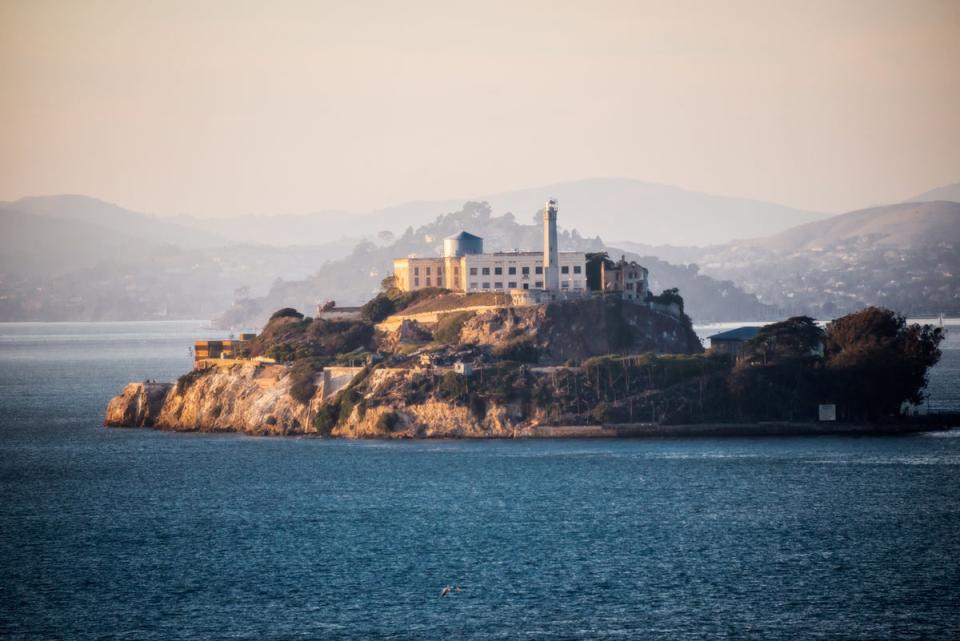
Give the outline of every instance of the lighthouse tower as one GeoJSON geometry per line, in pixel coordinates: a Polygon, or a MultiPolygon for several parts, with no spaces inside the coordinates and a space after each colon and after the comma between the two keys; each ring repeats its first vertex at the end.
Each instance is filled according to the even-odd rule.
{"type": "Polygon", "coordinates": [[[543,215],[544,225],[544,257],[543,261],[544,269],[544,288],[549,291],[556,291],[560,290],[559,275],[559,264],[557,234],[557,221],[558,203],[556,199],[549,199],[545,206],[543,215]]]}

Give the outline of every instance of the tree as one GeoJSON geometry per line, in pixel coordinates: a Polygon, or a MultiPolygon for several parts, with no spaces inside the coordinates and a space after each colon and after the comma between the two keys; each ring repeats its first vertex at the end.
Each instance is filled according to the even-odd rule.
{"type": "Polygon", "coordinates": [[[765,364],[784,360],[809,358],[821,355],[823,351],[824,332],[816,323],[814,319],[807,316],[796,316],[783,321],[764,326],[755,337],[745,343],[743,349],[747,361],[765,364]]]}
{"type": "Polygon", "coordinates": [[[379,323],[395,312],[396,308],[393,300],[385,293],[380,293],[361,307],[361,317],[366,321],[370,323],[379,323]]]}
{"type": "Polygon", "coordinates": [[[923,401],[928,369],[937,363],[941,355],[939,344],[944,337],[942,329],[929,325],[907,324],[903,316],[884,308],[870,307],[831,322],[826,329],[826,355],[832,391],[842,413],[851,418],[875,419],[899,414],[903,402],[918,403],[923,401]]]}
{"type": "Polygon", "coordinates": [[[296,309],[287,307],[289,308],[283,308],[277,311],[272,314],[269,320],[272,320],[280,318],[295,318],[300,319],[304,318],[304,315],[298,312],[296,309]]]}

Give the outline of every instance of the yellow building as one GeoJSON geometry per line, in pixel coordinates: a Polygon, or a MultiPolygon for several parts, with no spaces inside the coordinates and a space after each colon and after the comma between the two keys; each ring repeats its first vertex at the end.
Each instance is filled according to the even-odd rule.
{"type": "Polygon", "coordinates": [[[443,257],[411,257],[394,259],[393,266],[397,287],[405,291],[436,287],[465,292],[508,292],[512,290],[548,290],[571,293],[583,293],[587,292],[586,269],[586,254],[582,252],[558,252],[556,226],[557,204],[555,200],[550,200],[544,210],[544,252],[507,252],[483,253],[483,239],[465,231],[444,240],[443,257]]]}

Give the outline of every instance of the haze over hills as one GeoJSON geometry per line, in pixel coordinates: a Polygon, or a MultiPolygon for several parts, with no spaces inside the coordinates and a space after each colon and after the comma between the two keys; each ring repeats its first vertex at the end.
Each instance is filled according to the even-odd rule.
{"type": "Polygon", "coordinates": [[[960,203],[945,201],[912,202],[868,208],[797,226],[782,232],[762,238],[735,241],[726,245],[728,251],[756,248],[771,252],[823,251],[846,244],[855,239],[868,238],[878,246],[886,247],[907,248],[945,241],[955,243],[960,242],[960,203]]]}
{"type": "Polygon", "coordinates": [[[910,198],[905,202],[951,201],[954,202],[960,202],[960,181],[927,191],[910,198]]]}
{"type": "Polygon", "coordinates": [[[242,295],[265,293],[276,278],[304,278],[321,267],[326,261],[342,257],[350,251],[349,245],[319,245],[300,247],[276,247],[265,245],[227,245],[223,238],[191,229],[154,216],[128,210],[82,195],[25,199],[0,206],[0,321],[25,320],[135,320],[155,318],[209,318],[231,304],[238,290],[242,295]]]}
{"type": "Polygon", "coordinates": [[[272,244],[297,244],[314,235],[336,238],[342,236],[356,237],[358,228],[370,235],[380,231],[388,231],[397,235],[435,220],[441,213],[455,211],[466,201],[488,202],[494,215],[513,213],[520,222],[531,222],[549,198],[559,198],[562,224],[568,229],[576,229],[586,236],[657,244],[710,245],[745,237],[771,234],[799,224],[824,218],[823,214],[755,200],[705,194],[676,187],[623,178],[596,178],[563,182],[537,187],[455,199],[414,201],[386,207],[367,213],[324,211],[310,214],[283,216],[246,216],[221,219],[201,219],[183,216],[174,218],[178,223],[223,234],[236,242],[260,242],[272,244]]]}
{"type": "Polygon", "coordinates": [[[883,305],[907,314],[919,315],[960,313],[960,203],[943,201],[894,204],[855,211],[797,227],[768,237],[738,241],[692,253],[690,257],[708,276],[729,278],[764,301],[791,313],[825,316],[857,309],[866,305],[883,305]]]}
{"type": "MultiPolygon", "coordinates": [[[[251,308],[239,316],[244,323],[259,320],[274,303],[302,307],[331,297],[342,304],[362,303],[374,292],[396,256],[437,253],[442,236],[465,228],[486,237],[488,249],[537,249],[542,241],[539,212],[547,193],[560,197],[564,247],[571,249],[609,248],[613,254],[628,253],[650,268],[654,287],[681,287],[697,320],[765,319],[794,312],[822,316],[879,303],[907,313],[934,312],[960,313],[960,296],[954,275],[960,273],[960,204],[941,201],[880,206],[788,227],[783,209],[767,225],[779,228],[767,236],[721,242],[703,247],[651,244],[649,240],[686,233],[704,211],[739,211],[729,218],[749,230],[748,217],[778,206],[714,197],[636,181],[605,179],[565,183],[491,196],[503,213],[476,202],[440,209],[447,201],[406,203],[363,217],[333,214],[204,220],[144,214],[84,196],[39,197],[0,204],[0,320],[99,320],[165,317],[211,317],[238,301],[251,308]],[[624,234],[631,228],[640,242],[603,240],[594,232],[605,224],[624,234]],[[405,231],[379,234],[377,221],[391,222],[405,231]],[[675,211],[653,215],[658,203],[679,203],[675,211]],[[644,208],[648,214],[626,214],[630,207],[644,208]],[[582,212],[596,199],[592,217],[582,212]],[[326,225],[329,216],[341,227],[326,225]],[[428,222],[414,227],[417,217],[428,222]],[[337,229],[355,235],[347,239],[337,229]]],[[[694,232],[719,234],[724,220],[716,213],[712,225],[694,232]]]]}
{"type": "Polygon", "coordinates": [[[55,195],[53,196],[25,197],[11,202],[0,202],[0,216],[4,212],[15,212],[50,219],[95,225],[114,233],[124,234],[130,237],[145,240],[153,244],[167,243],[187,248],[210,247],[226,244],[225,238],[217,232],[198,234],[189,227],[181,225],[167,218],[135,211],[92,197],[81,195],[55,195]]]}

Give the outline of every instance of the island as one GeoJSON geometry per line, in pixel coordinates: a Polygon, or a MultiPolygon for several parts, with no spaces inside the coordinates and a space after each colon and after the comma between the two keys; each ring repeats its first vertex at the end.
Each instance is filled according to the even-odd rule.
{"type": "Polygon", "coordinates": [[[873,306],[821,325],[803,315],[757,328],[733,342],[721,338],[704,351],[678,289],[650,292],[646,267],[625,259],[613,260],[606,254],[557,251],[557,202],[551,199],[543,209],[544,251],[483,253],[483,239],[465,231],[444,240],[442,255],[397,258],[379,293],[361,308],[341,308],[330,302],[318,305],[313,319],[289,307],[275,312],[260,333],[228,341],[196,343],[194,368],[174,383],[132,382],[109,403],[104,424],[113,427],[149,427],[167,430],[362,438],[490,438],[704,434],[798,434],[838,432],[897,432],[939,428],[949,419],[910,416],[922,402],[928,369],[940,359],[941,328],[907,323],[901,315],[873,306]]]}

